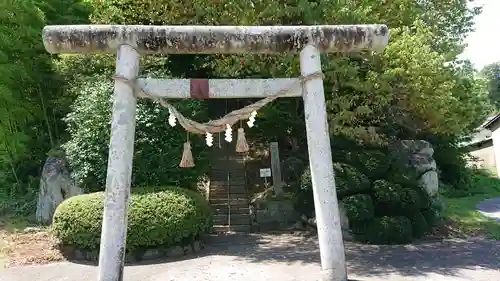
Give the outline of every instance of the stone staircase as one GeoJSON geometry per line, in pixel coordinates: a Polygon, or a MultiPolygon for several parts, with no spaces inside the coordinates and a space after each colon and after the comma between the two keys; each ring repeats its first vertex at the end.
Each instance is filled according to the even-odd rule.
{"type": "Polygon", "coordinates": [[[218,139],[214,135],[214,145],[213,154],[211,158],[211,163],[209,199],[214,215],[214,227],[213,232],[219,233],[222,232],[249,232],[251,227],[248,195],[246,185],[245,165],[243,156],[237,154],[234,147],[235,141],[228,143],[223,140],[220,143],[222,147],[218,147],[219,143],[218,139]]]}

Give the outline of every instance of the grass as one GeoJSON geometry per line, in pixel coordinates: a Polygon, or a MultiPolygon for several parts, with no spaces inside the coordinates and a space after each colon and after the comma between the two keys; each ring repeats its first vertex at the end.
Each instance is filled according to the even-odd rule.
{"type": "Polygon", "coordinates": [[[466,195],[455,196],[451,193],[445,193],[443,197],[446,204],[444,212],[444,216],[451,221],[455,232],[462,236],[469,236],[484,235],[489,238],[500,240],[500,222],[487,218],[476,210],[476,205],[484,200],[497,197],[500,197],[500,179],[495,177],[488,172],[480,171],[474,173],[472,188],[468,190],[466,195]]]}

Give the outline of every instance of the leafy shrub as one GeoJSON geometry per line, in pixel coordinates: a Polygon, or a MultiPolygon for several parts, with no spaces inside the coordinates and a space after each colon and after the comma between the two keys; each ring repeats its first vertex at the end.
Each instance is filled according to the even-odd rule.
{"type": "Polygon", "coordinates": [[[382,215],[401,214],[415,214],[420,210],[422,205],[428,206],[422,202],[421,193],[415,189],[409,188],[404,188],[400,185],[384,180],[378,180],[373,183],[373,194],[376,206],[377,206],[377,213],[382,215]]]}
{"type": "Polygon", "coordinates": [[[334,165],[337,193],[340,198],[351,195],[359,193],[363,193],[370,190],[370,180],[362,173],[354,167],[346,164],[336,163],[334,165]]]}
{"type": "Polygon", "coordinates": [[[359,221],[372,219],[374,216],[374,205],[372,199],[369,195],[365,194],[359,194],[351,196],[345,197],[342,201],[345,208],[346,214],[350,222],[351,221],[359,221]]]}
{"type": "Polygon", "coordinates": [[[390,163],[389,158],[386,154],[380,151],[374,151],[360,150],[362,151],[347,152],[345,157],[347,161],[357,168],[366,175],[370,178],[375,179],[379,179],[385,177],[390,167],[390,163]]]}
{"type": "MultiPolygon", "coordinates": [[[[426,138],[433,144],[434,152],[433,157],[436,161],[440,174],[440,180],[445,184],[460,192],[460,191],[466,193],[467,190],[471,188],[471,183],[472,175],[471,170],[467,168],[468,156],[467,148],[462,145],[464,141],[468,141],[470,140],[458,138],[453,136],[431,135],[426,138]]],[[[482,122],[486,116],[479,121],[482,122]]],[[[481,124],[479,124],[473,127],[475,128],[481,124]]]]}
{"type": "Polygon", "coordinates": [[[376,205],[388,210],[395,210],[399,205],[401,201],[401,194],[402,188],[399,184],[395,184],[385,180],[377,180],[373,182],[373,194],[376,205]]]}
{"type": "Polygon", "coordinates": [[[401,216],[384,216],[382,217],[378,217],[363,226],[364,232],[356,235],[359,239],[372,244],[402,244],[411,242],[413,234],[411,221],[407,217],[401,216]]]}
{"type": "Polygon", "coordinates": [[[406,214],[414,214],[419,212],[421,204],[420,202],[421,200],[419,193],[415,190],[410,188],[404,188],[401,190],[400,197],[400,206],[402,211],[406,214]]]}
{"type": "Polygon", "coordinates": [[[301,176],[299,181],[298,188],[296,188],[294,199],[294,207],[299,213],[304,214],[309,217],[314,213],[314,201],[313,197],[311,176],[310,169],[306,168],[301,176]]]}
{"type": "MultiPolygon", "coordinates": [[[[201,195],[193,191],[179,188],[168,187],[156,189],[152,188],[135,190],[130,197],[130,206],[128,210],[127,251],[156,246],[169,246],[187,243],[201,234],[207,232],[212,225],[212,219],[209,205],[201,195]]],[[[66,245],[71,245],[83,249],[91,250],[99,248],[101,231],[104,196],[104,192],[97,192],[73,197],[61,203],[55,211],[52,228],[55,235],[66,245]]]]}
{"type": "MultiPolygon", "coordinates": [[[[336,163],[334,165],[335,173],[335,178],[338,197],[341,199],[346,196],[368,191],[370,188],[370,183],[369,179],[352,166],[336,163]]],[[[294,198],[296,210],[303,214],[312,215],[314,208],[314,206],[310,168],[306,168],[302,174],[294,198]]]]}
{"type": "MultiPolygon", "coordinates": [[[[421,238],[439,220],[439,198],[431,198],[427,193],[424,188],[420,186],[413,172],[398,175],[387,176],[383,179],[377,179],[370,186],[370,180],[356,167],[345,164],[334,163],[334,168],[336,173],[337,193],[340,201],[343,205],[351,227],[356,239],[366,242],[378,244],[393,244],[408,243],[414,238],[421,238]],[[396,178],[396,182],[391,181],[396,178]]],[[[313,213],[314,207],[310,172],[307,168],[302,175],[298,190],[295,197],[295,204],[298,211],[309,216],[313,213]]],[[[408,171],[400,167],[399,171],[408,171]]]]}
{"type": "Polygon", "coordinates": [[[413,233],[413,237],[417,238],[421,238],[422,237],[429,231],[430,227],[429,223],[427,221],[424,216],[421,212],[419,212],[409,217],[410,221],[411,221],[413,233]]]}
{"type": "Polygon", "coordinates": [[[304,172],[304,170],[306,167],[304,161],[296,157],[289,157],[282,161],[281,166],[283,178],[285,182],[290,183],[292,184],[297,182],[300,181],[301,176],[304,172]]]}
{"type": "MultiPolygon", "coordinates": [[[[138,103],[136,118],[136,131],[132,182],[132,186],[154,186],[171,185],[189,187],[193,187],[199,177],[205,173],[207,168],[207,158],[203,148],[206,147],[202,138],[191,138],[196,165],[194,168],[188,169],[179,168],[179,163],[182,156],[183,147],[186,137],[185,131],[177,127],[171,128],[166,121],[169,114],[167,110],[154,103],[145,100],[138,103]]],[[[105,186],[106,173],[109,147],[113,85],[108,77],[102,75],[96,75],[79,85],[78,96],[72,107],[72,112],[65,118],[71,138],[63,147],[73,170],[72,175],[79,185],[89,191],[101,191],[94,188],[105,186]]],[[[195,119],[199,120],[204,118],[206,113],[199,100],[184,101],[177,106],[181,112],[188,112],[195,119]]]]}
{"type": "Polygon", "coordinates": [[[426,221],[429,226],[433,226],[437,224],[440,218],[440,214],[438,210],[431,208],[427,209],[422,210],[422,214],[426,221]]]}

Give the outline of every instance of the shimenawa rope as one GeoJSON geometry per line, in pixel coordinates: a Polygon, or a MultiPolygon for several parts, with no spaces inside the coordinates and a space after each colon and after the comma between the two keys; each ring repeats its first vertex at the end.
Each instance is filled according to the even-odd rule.
{"type": "MultiPolygon", "coordinates": [[[[305,82],[317,78],[322,78],[325,76],[321,73],[315,73],[308,75],[299,77],[298,83],[295,83],[290,87],[281,90],[277,93],[237,110],[232,111],[221,118],[204,123],[199,123],[185,117],[172,105],[163,98],[157,97],[141,88],[137,83],[137,78],[129,79],[120,75],[115,75],[111,77],[115,80],[121,81],[132,87],[136,96],[142,95],[158,102],[163,107],[168,109],[170,113],[178,120],[180,125],[189,133],[200,134],[206,134],[208,136],[212,134],[228,130],[238,121],[248,119],[257,111],[269,103],[280,97],[284,97],[290,92],[298,86],[302,87],[305,82]]],[[[184,144],[184,149],[182,158],[179,167],[194,167],[194,163],[191,151],[191,145],[188,139],[184,144]]],[[[238,131],[236,151],[242,153],[250,150],[247,144],[243,127],[239,127],[238,131]]]]}
{"type": "Polygon", "coordinates": [[[145,91],[137,85],[136,78],[130,79],[120,75],[115,75],[111,78],[124,82],[133,88],[135,93],[139,93],[153,100],[158,101],[160,105],[168,109],[177,119],[183,128],[187,131],[194,134],[218,133],[226,130],[226,125],[232,126],[240,120],[244,120],[249,118],[252,112],[257,111],[269,103],[280,97],[286,96],[290,91],[308,81],[317,78],[322,78],[325,76],[321,73],[315,73],[300,77],[298,83],[294,83],[291,87],[281,90],[276,94],[267,97],[254,103],[237,110],[232,111],[221,118],[204,123],[199,123],[185,117],[172,105],[166,101],[166,99],[157,97],[145,91]]]}

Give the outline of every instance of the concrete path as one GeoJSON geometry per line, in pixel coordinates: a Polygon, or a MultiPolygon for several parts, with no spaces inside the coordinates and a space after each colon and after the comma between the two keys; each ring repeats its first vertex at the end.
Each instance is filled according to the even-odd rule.
{"type": "MultiPolygon", "coordinates": [[[[227,281],[231,280],[246,281],[317,281],[319,274],[319,254],[316,237],[307,237],[284,234],[280,235],[252,235],[240,237],[210,246],[204,255],[183,260],[161,262],[154,264],[131,265],[125,268],[124,281],[227,281]]],[[[348,261],[349,278],[353,281],[483,281],[500,280],[500,242],[480,239],[454,240],[440,242],[429,242],[406,246],[371,246],[346,243],[346,253],[348,261]]],[[[13,268],[0,271],[0,281],[95,281],[97,269],[94,265],[88,265],[66,262],[51,265],[13,268]]]]}
{"type": "Polygon", "coordinates": [[[476,205],[477,210],[482,214],[487,217],[500,221],[500,197],[496,197],[498,198],[494,198],[483,201],[480,203],[476,205]]]}

